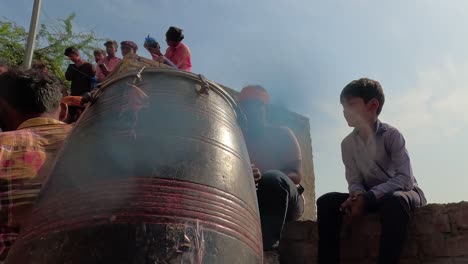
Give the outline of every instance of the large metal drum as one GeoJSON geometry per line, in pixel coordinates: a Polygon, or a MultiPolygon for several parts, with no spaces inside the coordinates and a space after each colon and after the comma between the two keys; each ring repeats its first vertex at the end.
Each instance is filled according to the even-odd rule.
{"type": "Polygon", "coordinates": [[[22,263],[55,264],[111,264],[214,263],[238,264],[262,263],[262,241],[256,194],[248,154],[238,121],[235,101],[218,85],[194,74],[170,69],[146,69],[137,79],[136,72],[123,75],[108,83],[95,94],[96,100],[83,114],[63,147],[52,173],[41,194],[30,221],[22,231],[7,260],[8,264],[22,263]]]}

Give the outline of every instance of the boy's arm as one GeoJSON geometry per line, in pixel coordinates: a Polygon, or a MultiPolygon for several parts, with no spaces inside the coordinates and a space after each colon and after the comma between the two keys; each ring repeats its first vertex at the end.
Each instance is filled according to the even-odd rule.
{"type": "Polygon", "coordinates": [[[341,144],[341,150],[343,163],[345,167],[345,174],[348,185],[349,194],[352,195],[359,193],[363,193],[366,192],[364,187],[362,183],[363,182],[363,178],[356,165],[356,163],[352,155],[352,149],[348,146],[344,140],[341,144]]]}
{"type": "Polygon", "coordinates": [[[387,193],[392,193],[396,191],[409,191],[413,189],[414,185],[413,175],[409,156],[405,146],[405,141],[402,135],[398,130],[395,130],[390,132],[384,142],[388,144],[387,146],[387,150],[390,156],[391,161],[395,170],[395,174],[386,182],[373,187],[371,190],[372,194],[378,199],[387,193]]]}

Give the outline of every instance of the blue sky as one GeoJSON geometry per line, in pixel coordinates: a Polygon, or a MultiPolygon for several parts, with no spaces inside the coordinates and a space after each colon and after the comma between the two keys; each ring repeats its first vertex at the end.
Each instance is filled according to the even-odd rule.
{"type": "MultiPolygon", "coordinates": [[[[347,191],[340,153],[340,140],[350,131],[343,119],[338,98],[341,89],[350,81],[363,76],[380,80],[386,94],[386,102],[380,119],[399,128],[405,136],[412,161],[414,173],[430,202],[449,202],[468,200],[468,134],[464,132],[468,129],[468,103],[468,18],[465,13],[468,8],[467,1],[412,0],[377,1],[365,0],[320,1],[306,0],[262,0],[252,1],[202,0],[198,1],[184,0],[119,0],[77,1],[43,0],[40,22],[48,23],[59,17],[66,17],[71,11],[76,13],[75,27],[79,29],[94,29],[99,37],[121,40],[133,40],[141,46],[145,35],[150,34],[158,39],[165,49],[164,33],[171,24],[184,28],[185,42],[192,50],[193,71],[202,73],[209,78],[239,90],[246,84],[261,84],[269,90],[275,103],[283,105],[310,118],[317,189],[318,196],[329,191],[347,191]]],[[[33,0],[0,1],[0,16],[8,18],[21,25],[28,26],[33,0]]],[[[140,55],[148,55],[141,49],[140,55]]]]}

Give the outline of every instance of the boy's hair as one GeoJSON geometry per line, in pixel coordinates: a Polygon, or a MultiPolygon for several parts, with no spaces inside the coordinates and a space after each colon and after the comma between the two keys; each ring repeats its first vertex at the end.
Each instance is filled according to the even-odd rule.
{"type": "Polygon", "coordinates": [[[70,47],[66,48],[64,54],[65,56],[69,56],[73,54],[79,54],[79,53],[78,49],[72,46],[73,47],[70,47]]]}
{"type": "Polygon", "coordinates": [[[115,47],[116,50],[118,47],[118,45],[116,41],[114,40],[109,40],[105,42],[104,45],[104,46],[108,47],[107,46],[111,45],[115,47]]]}
{"type": "Polygon", "coordinates": [[[37,70],[29,70],[25,71],[21,70],[10,70],[0,76],[0,97],[3,99],[12,107],[17,111],[23,114],[38,113],[46,113],[54,111],[59,105],[61,101],[63,85],[58,79],[49,74],[46,74],[37,70]]]}
{"type": "Polygon", "coordinates": [[[382,87],[379,82],[371,79],[366,78],[362,78],[357,80],[354,80],[344,87],[340,95],[340,103],[343,103],[347,98],[352,97],[358,97],[363,99],[365,103],[369,102],[370,100],[375,98],[379,103],[379,105],[376,112],[378,116],[381,112],[385,101],[384,93],[382,87]]]}
{"type": "Polygon", "coordinates": [[[95,49],[93,53],[94,55],[95,56],[96,56],[100,54],[102,55],[106,55],[104,51],[105,50],[99,49],[95,49]]]}

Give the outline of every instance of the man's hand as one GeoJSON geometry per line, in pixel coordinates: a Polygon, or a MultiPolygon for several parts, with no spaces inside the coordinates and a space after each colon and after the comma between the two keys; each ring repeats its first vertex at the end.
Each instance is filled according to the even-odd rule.
{"type": "Polygon", "coordinates": [[[152,47],[145,43],[144,45],[145,49],[147,49],[150,54],[154,54],[159,56],[163,56],[162,55],[161,50],[156,47],[152,47]]]}
{"type": "Polygon", "coordinates": [[[261,178],[261,171],[254,165],[256,164],[251,164],[253,174],[254,178],[255,184],[258,185],[258,183],[261,178]]]}

